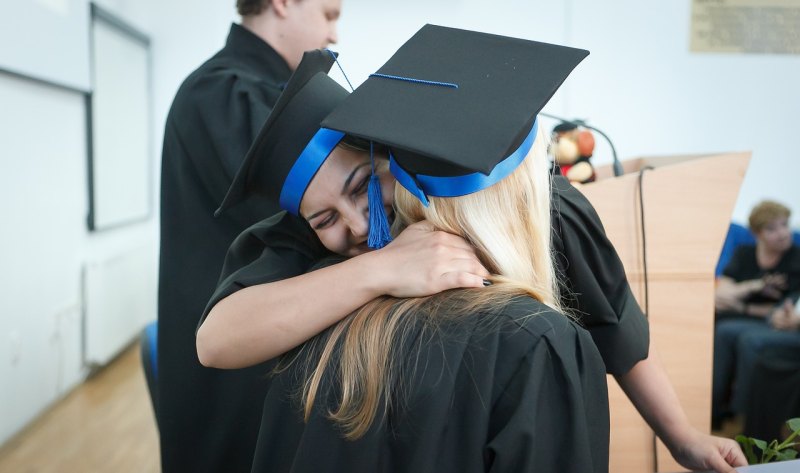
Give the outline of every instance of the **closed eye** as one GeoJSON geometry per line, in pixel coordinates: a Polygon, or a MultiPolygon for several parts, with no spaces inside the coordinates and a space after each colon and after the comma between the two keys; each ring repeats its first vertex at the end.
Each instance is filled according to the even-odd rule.
{"type": "Polygon", "coordinates": [[[313,230],[321,230],[326,228],[332,225],[336,220],[336,212],[329,212],[325,217],[317,222],[318,223],[313,224],[313,230]]]}
{"type": "Polygon", "coordinates": [[[361,180],[357,186],[353,190],[353,195],[360,195],[367,191],[368,185],[369,177],[365,177],[365,178],[361,180]]]}

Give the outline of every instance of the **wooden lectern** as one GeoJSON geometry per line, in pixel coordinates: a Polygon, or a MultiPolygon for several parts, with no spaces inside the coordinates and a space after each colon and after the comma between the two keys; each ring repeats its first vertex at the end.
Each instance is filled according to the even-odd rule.
{"type": "MultiPolygon", "coordinates": [[[[625,174],[614,178],[609,167],[597,169],[598,181],[579,187],[598,211],[609,237],[618,251],[634,294],[643,309],[647,308],[651,338],[691,424],[703,432],[710,432],[712,363],[714,270],[731,219],[732,211],[752,153],[742,153],[633,159],[623,162],[625,174]]],[[[654,434],[613,379],[609,376],[609,392],[611,415],[611,441],[610,472],[617,473],[683,471],[660,440],[656,443],[654,434]]]]}

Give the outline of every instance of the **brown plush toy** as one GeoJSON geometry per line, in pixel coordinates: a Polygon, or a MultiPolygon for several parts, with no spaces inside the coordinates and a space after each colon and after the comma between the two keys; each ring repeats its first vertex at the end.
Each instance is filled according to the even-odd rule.
{"type": "Polygon", "coordinates": [[[595,181],[595,172],[590,160],[592,156],[595,143],[593,134],[588,129],[580,128],[575,123],[564,122],[553,128],[552,147],[551,152],[556,166],[560,171],[570,182],[582,184],[595,181]]]}

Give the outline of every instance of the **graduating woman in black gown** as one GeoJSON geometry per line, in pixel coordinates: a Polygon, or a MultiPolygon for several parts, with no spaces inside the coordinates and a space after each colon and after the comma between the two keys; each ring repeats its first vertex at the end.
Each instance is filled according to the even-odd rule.
{"type": "MultiPolygon", "coordinates": [[[[320,240],[311,235],[306,223],[286,214],[261,223],[241,235],[229,253],[220,283],[207,309],[207,316],[198,333],[198,352],[207,365],[226,368],[245,366],[278,356],[335,323],[360,306],[378,296],[426,296],[437,293],[440,282],[458,280],[463,287],[481,287],[485,271],[468,258],[474,252],[454,244],[427,222],[413,223],[385,248],[370,252],[364,244],[367,234],[353,223],[357,213],[365,221],[366,191],[343,201],[316,190],[336,166],[335,150],[324,164],[317,166],[313,185],[306,184],[298,214],[304,216],[320,240]],[[443,273],[432,272],[407,274],[403,260],[391,257],[416,238],[429,238],[431,255],[452,250],[453,259],[465,262],[463,267],[443,273]],[[319,241],[339,253],[354,257],[337,265],[307,272],[326,253],[319,241]],[[395,263],[377,265],[378,257],[395,263]]],[[[684,465],[728,471],[728,464],[743,464],[743,458],[735,443],[704,435],[690,427],[659,364],[649,352],[647,324],[630,291],[622,267],[589,202],[563,180],[554,177],[552,184],[539,187],[551,190],[551,240],[557,277],[564,289],[556,300],[577,315],[590,331],[610,373],[615,374],[641,412],[684,465]]],[[[362,152],[362,162],[355,161],[343,167],[347,182],[362,182],[364,162],[370,161],[362,152]]],[[[391,200],[384,191],[384,204],[390,209],[391,200]]],[[[375,173],[381,177],[385,172],[379,164],[375,173]]],[[[249,182],[259,182],[260,178],[251,179],[246,170],[249,182]]],[[[341,179],[334,188],[342,188],[341,179]]]]}

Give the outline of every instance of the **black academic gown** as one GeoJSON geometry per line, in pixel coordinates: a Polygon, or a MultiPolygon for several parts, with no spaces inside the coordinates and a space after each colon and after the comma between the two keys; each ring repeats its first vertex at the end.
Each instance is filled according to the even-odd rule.
{"type": "Polygon", "coordinates": [[[225,47],[188,77],[178,91],[167,118],[162,155],[161,220],[161,243],[158,314],[158,415],[163,472],[238,472],[249,471],[266,386],[263,382],[263,368],[235,371],[204,369],[198,362],[195,345],[197,320],[214,290],[226,251],[236,236],[249,226],[279,210],[272,202],[253,200],[232,209],[219,219],[213,217],[254,137],[270,112],[291,72],[287,64],[268,44],[239,25],[232,25],[225,47]]]}
{"type": "MultiPolygon", "coordinates": [[[[520,296],[504,308],[485,313],[459,314],[459,320],[444,323],[433,335],[412,332],[393,359],[400,364],[404,387],[390,412],[379,409],[375,423],[363,437],[352,442],[344,439],[337,425],[328,420],[325,412],[334,406],[340,390],[335,382],[326,384],[307,423],[303,421],[296,394],[302,375],[302,363],[295,363],[275,377],[264,404],[264,411],[252,472],[346,472],[469,473],[488,472],[587,473],[608,471],[608,405],[606,380],[602,360],[588,333],[565,317],[530,298],[520,296]]],[[[439,317],[455,310],[452,306],[440,308],[439,317]]]]}

